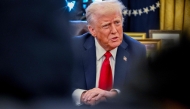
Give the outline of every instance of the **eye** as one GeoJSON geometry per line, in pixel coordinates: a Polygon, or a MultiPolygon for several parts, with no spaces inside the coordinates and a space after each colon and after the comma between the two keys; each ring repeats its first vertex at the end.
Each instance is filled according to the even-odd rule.
{"type": "Polygon", "coordinates": [[[106,29],[109,28],[109,24],[106,24],[102,26],[105,30],[106,29]]]}
{"type": "Polygon", "coordinates": [[[121,23],[121,21],[115,21],[115,25],[120,25],[121,23]]]}

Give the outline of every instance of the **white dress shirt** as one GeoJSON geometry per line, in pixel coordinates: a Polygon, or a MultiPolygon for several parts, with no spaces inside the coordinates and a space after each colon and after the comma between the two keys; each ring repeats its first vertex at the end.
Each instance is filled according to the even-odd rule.
{"type": "MultiPolygon", "coordinates": [[[[101,47],[96,38],[95,38],[96,54],[96,65],[97,63],[96,68],[96,86],[94,87],[98,87],[100,74],[101,67],[103,62],[105,58],[104,54],[107,52],[101,47]]],[[[77,89],[72,93],[72,97],[74,101],[76,104],[77,105],[82,105],[82,103],[80,101],[81,96],[84,91],[87,91],[83,89],[77,89]]],[[[114,49],[109,52],[112,54],[112,55],[109,60],[110,60],[110,63],[112,71],[113,82],[114,84],[114,80],[115,68],[116,56],[117,48],[114,49]]],[[[118,90],[117,90],[118,92],[120,91],[118,90]]]]}

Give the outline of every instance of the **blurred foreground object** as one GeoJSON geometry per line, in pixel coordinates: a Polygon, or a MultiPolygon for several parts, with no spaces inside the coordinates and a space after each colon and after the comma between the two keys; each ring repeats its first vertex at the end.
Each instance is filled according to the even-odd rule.
{"type": "MultiPolygon", "coordinates": [[[[190,104],[189,100],[190,94],[189,95],[190,90],[188,86],[190,81],[188,71],[189,73],[189,64],[187,64],[190,60],[190,51],[189,53],[190,46],[190,42],[188,32],[184,32],[180,41],[180,43],[170,48],[162,50],[162,51],[151,60],[148,60],[148,66],[146,71],[145,69],[143,75],[134,75],[136,79],[131,79],[125,86],[125,90],[127,94],[120,97],[121,103],[116,105],[116,107],[121,107],[121,109],[125,109],[126,108],[130,109],[139,108],[146,108],[173,109],[188,109],[190,108],[190,104]]],[[[113,107],[112,105],[109,107],[113,107]]]]}
{"type": "Polygon", "coordinates": [[[5,104],[0,104],[0,108],[7,108],[5,107],[13,105],[13,108],[21,107],[30,106],[35,108],[40,107],[46,107],[67,106],[69,96],[68,95],[70,88],[70,70],[72,55],[70,51],[70,35],[69,30],[70,30],[68,15],[67,9],[65,1],[61,0],[56,1],[50,0],[20,0],[16,1],[12,0],[4,0],[0,2],[1,7],[0,30],[1,35],[0,40],[0,84],[1,88],[0,93],[0,102],[5,104]],[[32,104],[39,104],[34,107],[32,104]]]}

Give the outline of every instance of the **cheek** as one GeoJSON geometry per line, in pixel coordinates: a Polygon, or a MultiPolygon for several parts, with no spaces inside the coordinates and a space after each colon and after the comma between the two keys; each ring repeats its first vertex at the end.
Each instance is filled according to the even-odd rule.
{"type": "Polygon", "coordinates": [[[123,33],[121,33],[119,38],[122,42],[123,38],[123,33]]]}
{"type": "Polygon", "coordinates": [[[119,39],[121,39],[122,41],[123,37],[123,30],[120,30],[118,31],[119,35],[119,39]]]}
{"type": "Polygon", "coordinates": [[[123,32],[123,27],[121,25],[118,29],[119,34],[122,34],[123,32]]]}
{"type": "Polygon", "coordinates": [[[104,41],[108,41],[109,39],[109,31],[105,31],[107,30],[103,31],[99,32],[98,36],[99,34],[99,39],[102,39],[104,41]]]}

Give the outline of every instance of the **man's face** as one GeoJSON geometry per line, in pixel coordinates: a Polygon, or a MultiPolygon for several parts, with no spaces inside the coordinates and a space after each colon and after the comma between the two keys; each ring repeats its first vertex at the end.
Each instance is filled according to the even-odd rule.
{"type": "Polygon", "coordinates": [[[122,16],[119,14],[115,12],[116,13],[112,13],[107,15],[99,15],[95,16],[95,18],[92,24],[89,27],[88,26],[89,30],[94,37],[96,37],[100,45],[107,51],[109,51],[117,47],[121,44],[123,37],[123,33],[122,20],[122,16]]]}

